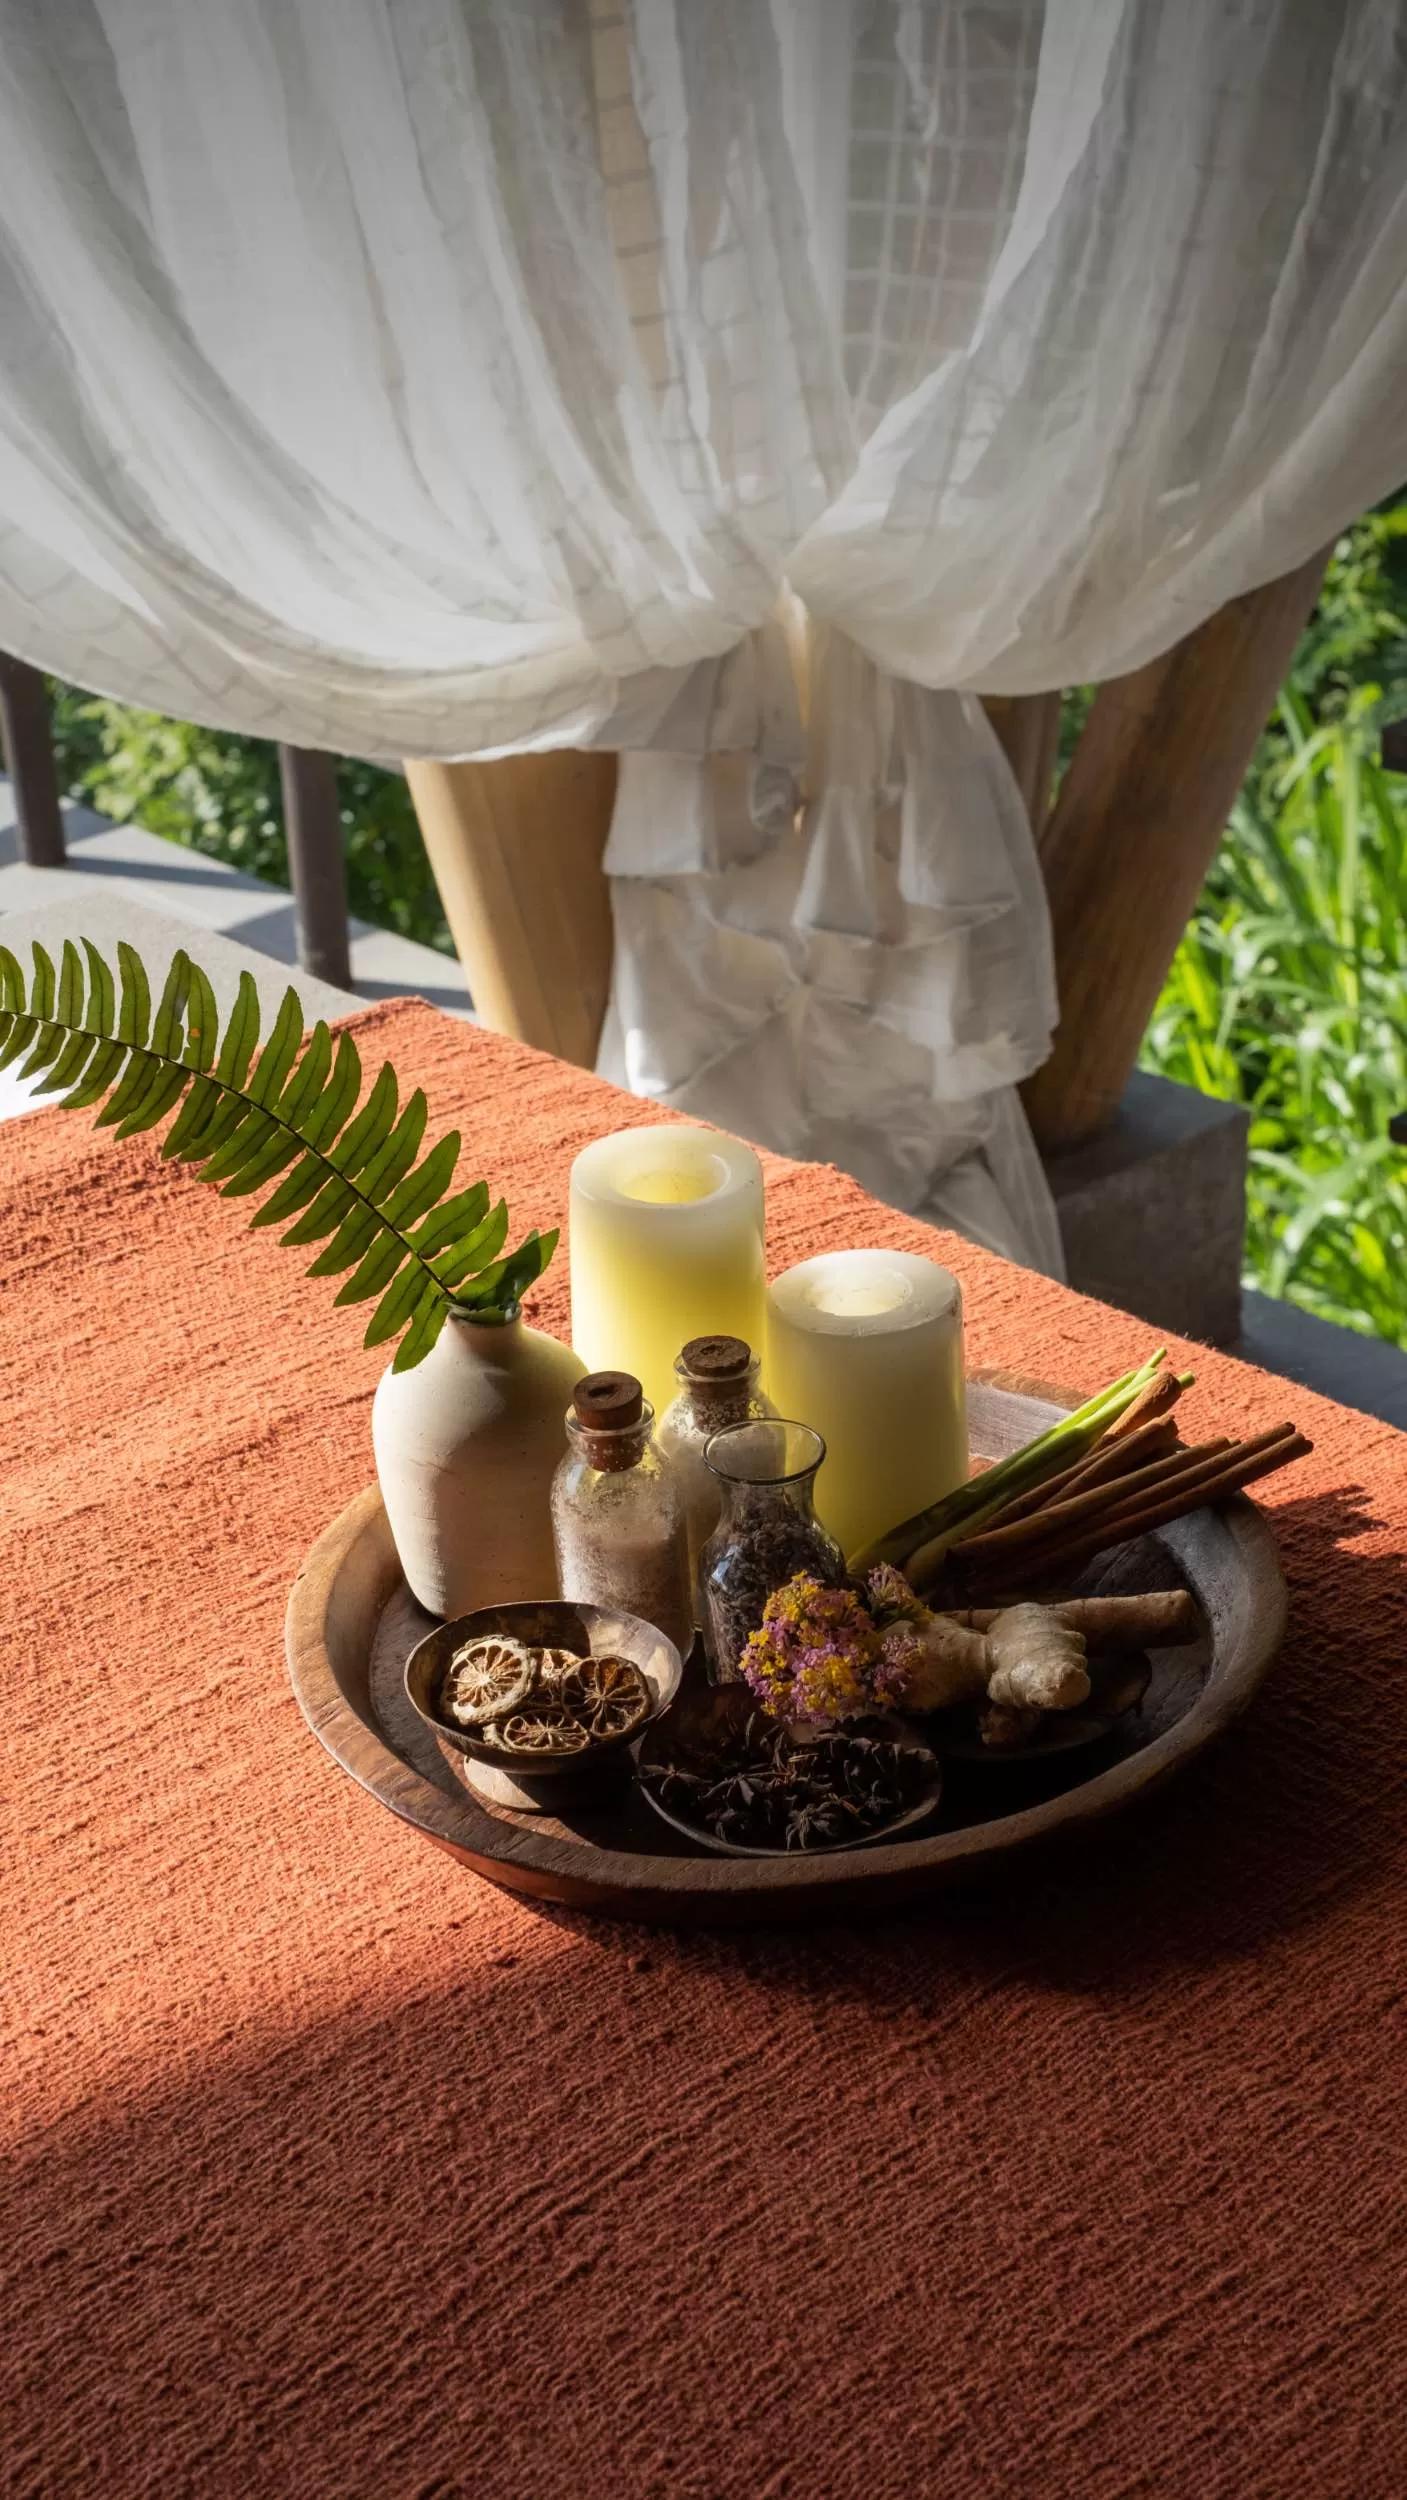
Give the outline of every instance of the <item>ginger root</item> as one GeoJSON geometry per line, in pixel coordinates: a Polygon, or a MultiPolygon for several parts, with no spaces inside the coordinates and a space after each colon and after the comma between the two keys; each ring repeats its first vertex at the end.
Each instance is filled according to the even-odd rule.
{"type": "Polygon", "coordinates": [[[1019,1603],[997,1613],[985,1631],[970,1630],[941,1614],[934,1614],[886,1587],[873,1593],[889,1622],[883,1636],[886,1660],[899,1686],[898,1705],[921,1714],[981,1700],[1019,1712],[1074,1709],[1087,1699],[1090,1689],[1083,1636],[1051,1609],[1034,1603],[1019,1603]]]}
{"type": "Polygon", "coordinates": [[[1082,1634],[1065,1624],[1054,1611],[1036,1603],[1021,1603],[1001,1611],[985,1637],[991,1662],[986,1690],[991,1703],[1017,1709],[1059,1711],[1077,1708],[1088,1698],[1091,1687],[1085,1665],[1086,1645],[1082,1634]]]}

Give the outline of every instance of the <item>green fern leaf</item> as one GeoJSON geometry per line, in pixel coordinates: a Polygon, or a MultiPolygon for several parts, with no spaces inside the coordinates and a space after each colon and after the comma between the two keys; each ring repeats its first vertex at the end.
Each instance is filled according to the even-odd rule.
{"type": "Polygon", "coordinates": [[[52,960],[38,941],[32,941],[34,972],[30,985],[28,1002],[29,1012],[42,1023],[51,1017],[55,1003],[56,983],[52,960]]]}
{"type": "Polygon", "coordinates": [[[18,1077],[25,1082],[41,1070],[51,1065],[63,1047],[66,1038],[64,1029],[60,1024],[45,1021],[41,1024],[29,1056],[18,1070],[18,1077]]]}
{"type": "Polygon", "coordinates": [[[251,1216],[251,1226],[256,1228],[279,1223],[308,1205],[326,1182],[326,1164],[316,1152],[306,1152],[266,1203],[251,1216]]]}
{"type": "Polygon", "coordinates": [[[389,1284],[407,1255],[403,1242],[393,1233],[381,1232],[373,1241],[353,1273],[335,1296],[336,1306],[351,1305],[380,1295],[389,1284]]]}
{"type": "MultiPolygon", "coordinates": [[[[228,1139],[205,1163],[198,1176],[203,1183],[218,1187],[243,1170],[272,1138],[280,1134],[271,1117],[261,1106],[249,1104],[246,1099],[244,1114],[228,1139]]],[[[197,1151],[189,1159],[198,1160],[197,1151]]]]}
{"type": "Polygon", "coordinates": [[[389,1137],[361,1174],[360,1185],[363,1194],[375,1204],[382,1205],[415,1162],[423,1137],[428,1115],[428,1105],[425,1095],[417,1089],[405,1106],[389,1137]]]}
{"type": "Polygon", "coordinates": [[[86,1108],[99,1101],[115,1080],[123,1066],[127,1055],[125,1046],[115,1038],[100,1041],[79,1084],[65,1098],[62,1107],[68,1109],[86,1108]]]}
{"type": "Polygon", "coordinates": [[[77,948],[71,940],[65,939],[63,943],[55,1007],[55,1020],[71,1029],[81,1021],[85,1003],[85,986],[82,962],[77,948]]]}
{"type": "Polygon", "coordinates": [[[275,1126],[269,1139],[243,1166],[238,1174],[223,1185],[222,1195],[232,1198],[253,1194],[285,1169],[301,1151],[301,1142],[296,1135],[290,1136],[275,1126]]]}
{"type": "Polygon", "coordinates": [[[228,1022],[216,1066],[216,1073],[221,1083],[237,1091],[243,1090],[259,1035],[260,1017],[258,994],[252,977],[247,970],[241,970],[236,1003],[228,1022]]]}
{"type": "Polygon", "coordinates": [[[34,1090],[38,1096],[66,1089],[76,1081],[94,1049],[97,1037],[81,1031],[67,1037],[50,1072],[34,1090]]]}
{"type": "Polygon", "coordinates": [[[150,989],[144,965],[134,949],[125,941],[119,941],[118,949],[120,984],[118,1035],[125,1042],[144,1048],[148,1041],[150,1026],[150,989]]]}
{"type": "Polygon", "coordinates": [[[306,1212],[282,1237],[283,1246],[301,1247],[323,1238],[334,1230],[346,1213],[361,1203],[351,1185],[335,1175],[326,1179],[306,1212]]]}
{"type": "Polygon", "coordinates": [[[154,1055],[168,1061],[184,1049],[186,1038],[183,1013],[189,983],[190,963],[183,950],[178,949],[174,955],[152,1025],[150,1046],[154,1055]]]}
{"type": "Polygon", "coordinates": [[[330,1080],[318,1102],[302,1123],[305,1142],[313,1149],[324,1153],[341,1130],[360,1092],[361,1070],[359,1056],[350,1035],[345,1032],[338,1037],[336,1058],[330,1080]]]}
{"type": "Polygon", "coordinates": [[[179,1066],[173,1068],[159,1063],[148,1084],[115,1131],[120,1139],[149,1130],[177,1101],[189,1081],[189,1072],[179,1066]]]}
{"type": "Polygon", "coordinates": [[[420,1256],[428,1260],[436,1251],[451,1246],[481,1222],[489,1207],[489,1191],[486,1183],[480,1181],[430,1212],[411,1234],[412,1241],[420,1256]]]}
{"type": "Polygon", "coordinates": [[[394,1336],[412,1319],[423,1300],[437,1298],[435,1285],[415,1261],[404,1266],[382,1298],[364,1334],[363,1346],[370,1349],[394,1336]]]}
{"type": "Polygon", "coordinates": [[[377,1152],[390,1133],[396,1117],[398,1091],[395,1073],[388,1064],[382,1068],[364,1105],[330,1151],[328,1159],[349,1178],[355,1177],[377,1152]]]}
{"type": "Polygon", "coordinates": [[[332,1041],[326,1022],[318,1021],[302,1058],[275,1106],[279,1117],[290,1125],[301,1128],[307,1113],[311,1111],[326,1083],[332,1062],[332,1041]]]}
{"type": "Polygon", "coordinates": [[[458,1132],[450,1132],[433,1147],[423,1160],[382,1202],[388,1222],[403,1230],[442,1197],[457,1164],[461,1141],[458,1132]]]}
{"type": "Polygon", "coordinates": [[[0,1051],[0,1070],[12,1063],[27,1049],[40,1028],[37,1019],[27,1014],[14,1014],[8,1034],[0,1051]]]}
{"type": "Polygon", "coordinates": [[[85,937],[82,942],[89,967],[89,995],[85,1023],[97,1036],[108,1037],[113,1033],[116,1009],[116,992],[111,971],[90,940],[85,937]]]}
{"type": "Polygon", "coordinates": [[[455,1246],[437,1255],[432,1263],[436,1274],[442,1283],[453,1289],[495,1261],[507,1237],[509,1217],[505,1202],[499,1201],[480,1225],[455,1246]]]}
{"type": "Polygon", "coordinates": [[[449,1306],[439,1299],[431,1298],[422,1303],[410,1327],[402,1339],[393,1360],[392,1369],[398,1373],[414,1367],[433,1349],[449,1314],[449,1306]]]}
{"type": "Polygon", "coordinates": [[[214,1062],[218,1033],[218,1010],[212,986],[202,968],[192,962],[188,969],[189,993],[186,1012],[187,1044],[184,1055],[187,1066],[202,1072],[208,1071],[214,1062]]]}
{"type": "Polygon", "coordinates": [[[59,970],[37,943],[28,980],[16,955],[0,944],[0,1067],[18,1061],[67,1107],[97,1107],[97,1123],[125,1137],[153,1128],[180,1104],[161,1150],[231,1197],[253,1197],[275,1180],[279,1184],[252,1214],[253,1224],[286,1224],[284,1246],[324,1242],[308,1273],[346,1276],[336,1303],[377,1302],[363,1338],[369,1348],[399,1336],[394,1366],[404,1371],[431,1351],[452,1308],[506,1318],[549,1258],[557,1237],[532,1235],[506,1258],[507,1211],[480,1181],[448,1198],[461,1148],[457,1132],[440,1138],[418,1162],[427,1124],[426,1097],[415,1089],[402,1106],[395,1071],[383,1065],[360,1108],[361,1064],[354,1042],[318,1023],[305,1045],[301,1006],[290,989],[256,1063],[260,1017],[254,980],[245,972],[222,1040],[211,981],[182,949],[175,952],[154,1013],[149,980],[136,950],[119,940],[117,978],[91,940],[63,946],[59,970]]]}
{"type": "Polygon", "coordinates": [[[276,1100],[303,1044],[304,1034],[301,1005],[294,991],[290,988],[285,991],[271,1036],[260,1054],[254,1076],[247,1089],[253,1101],[268,1105],[276,1100]]]}
{"type": "Polygon", "coordinates": [[[377,1210],[358,1200],[339,1226],[325,1248],[308,1268],[308,1275],[332,1276],[357,1263],[377,1234],[377,1210]]]}

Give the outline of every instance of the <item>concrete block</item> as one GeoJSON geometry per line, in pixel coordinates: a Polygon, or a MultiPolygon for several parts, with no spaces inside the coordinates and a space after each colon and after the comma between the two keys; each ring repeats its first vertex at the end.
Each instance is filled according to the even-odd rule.
{"type": "Polygon", "coordinates": [[[1140,1072],[1132,1077],[1112,1129],[1085,1145],[1048,1158],[1045,1166],[1059,1214],[1070,1284],[1160,1328],[1220,1345],[1234,1343],[1240,1331],[1241,1278],[1245,1225],[1245,1178],[1249,1116],[1243,1107],[1204,1097],[1189,1088],[1140,1072]]]}

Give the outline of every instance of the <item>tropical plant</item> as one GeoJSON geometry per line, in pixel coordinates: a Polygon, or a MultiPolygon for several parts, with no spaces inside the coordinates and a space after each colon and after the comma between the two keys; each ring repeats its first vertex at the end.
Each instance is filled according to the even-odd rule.
{"type": "Polygon", "coordinates": [[[363,1101],[360,1055],[346,1030],[334,1042],[325,1022],[305,1035],[299,999],[288,989],[261,1050],[258,990],[245,970],[222,1037],[210,979],[181,949],[174,956],[154,1012],[148,975],[135,949],[119,941],[117,975],[86,938],[82,951],[66,940],[58,969],[37,941],[29,981],[14,953],[0,944],[0,1068],[22,1058],[18,1074],[75,1109],[101,1104],[96,1124],[124,1137],[150,1130],[180,1104],[161,1150],[231,1197],[252,1196],[277,1179],[278,1185],[250,1219],[256,1228],[286,1223],[285,1246],[326,1243],[306,1272],[319,1276],[347,1275],[336,1303],[377,1302],[363,1340],[368,1347],[399,1337],[393,1368],[408,1370],[429,1353],[451,1311],[486,1320],[507,1320],[551,1259],[559,1234],[534,1232],[505,1257],[509,1212],[481,1180],[451,1193],[461,1138],[450,1132],[421,1156],[428,1106],[418,1088],[402,1105],[395,1070],[384,1064],[363,1101]]]}
{"type": "Polygon", "coordinates": [[[1249,1280],[1325,1319],[1407,1343],[1407,1160],[1389,1125],[1407,1106],[1407,791],[1376,759],[1374,734],[1383,696],[1371,682],[1318,720],[1307,696],[1292,686],[1281,699],[1270,750],[1251,775],[1154,1013],[1142,1055],[1144,1066],[1250,1108],[1247,1261],[1249,1280]]]}

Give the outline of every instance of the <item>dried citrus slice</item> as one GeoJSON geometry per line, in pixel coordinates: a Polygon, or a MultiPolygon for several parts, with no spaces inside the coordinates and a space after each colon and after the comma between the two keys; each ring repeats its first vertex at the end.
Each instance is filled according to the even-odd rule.
{"type": "Polygon", "coordinates": [[[533,1652],[538,1668],[540,1680],[545,1690],[555,1692],[559,1680],[568,1670],[582,1664],[581,1653],[563,1647],[540,1647],[533,1652]]]}
{"type": "Polygon", "coordinates": [[[483,1741],[497,1749],[516,1754],[546,1756],[583,1752],[592,1740],[588,1728],[555,1701],[533,1701],[502,1714],[482,1730],[483,1741]]]}
{"type": "Polygon", "coordinates": [[[536,1671],[535,1655],[518,1642],[504,1636],[483,1636],[454,1651],[444,1675],[440,1705],[446,1718],[461,1726],[480,1726],[491,1717],[523,1701],[532,1690],[536,1671]]]}
{"type": "Polygon", "coordinates": [[[652,1703],[651,1689],[637,1665],[621,1657],[597,1656],[579,1660],[553,1678],[552,1693],[587,1729],[596,1743],[628,1734],[644,1722],[652,1703]]]}

